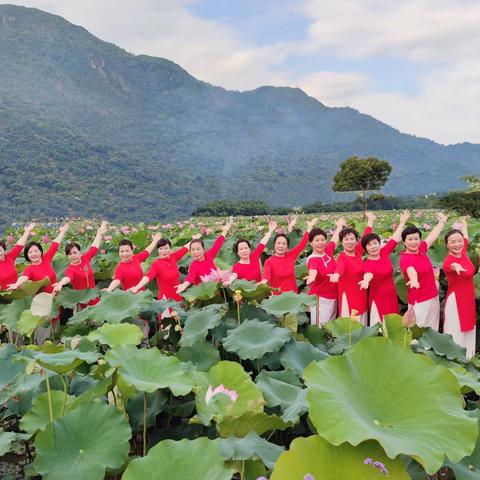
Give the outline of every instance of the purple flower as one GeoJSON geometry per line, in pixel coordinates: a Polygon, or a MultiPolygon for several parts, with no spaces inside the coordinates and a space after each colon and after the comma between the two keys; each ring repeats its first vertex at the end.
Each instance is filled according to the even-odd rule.
{"type": "Polygon", "coordinates": [[[365,457],[364,464],[367,465],[373,464],[373,459],[369,457],[367,457],[366,459],[365,457]]]}
{"type": "Polygon", "coordinates": [[[312,474],[308,473],[304,476],[304,480],[315,480],[314,476],[312,474]]]}
{"type": "Polygon", "coordinates": [[[268,480],[268,478],[263,476],[259,477],[258,476],[256,480],[268,480]]]}
{"type": "Polygon", "coordinates": [[[385,476],[389,476],[389,473],[387,469],[384,464],[378,461],[375,461],[372,466],[380,470],[385,476]]]}

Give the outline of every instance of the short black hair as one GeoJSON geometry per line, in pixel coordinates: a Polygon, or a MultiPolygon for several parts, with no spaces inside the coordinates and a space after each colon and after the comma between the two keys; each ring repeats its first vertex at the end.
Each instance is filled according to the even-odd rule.
{"type": "Polygon", "coordinates": [[[366,247],[371,241],[376,240],[380,243],[381,243],[381,240],[379,235],[375,233],[369,233],[364,236],[363,236],[361,240],[361,244],[364,250],[366,250],[366,247]]]}
{"type": "Polygon", "coordinates": [[[240,243],[245,243],[247,244],[249,248],[251,248],[251,244],[249,240],[242,238],[243,239],[238,239],[235,243],[233,247],[233,250],[235,254],[238,254],[238,248],[240,243]]]}
{"type": "Polygon", "coordinates": [[[322,229],[318,228],[314,228],[309,234],[309,241],[312,242],[317,235],[322,235],[326,240],[327,236],[326,232],[322,229]]]}
{"type": "Polygon", "coordinates": [[[291,245],[289,239],[286,234],[280,233],[276,235],[274,239],[274,246],[279,238],[285,238],[286,242],[287,242],[287,246],[291,245]]]}
{"type": "Polygon", "coordinates": [[[343,227],[339,234],[339,237],[340,241],[344,241],[343,240],[347,235],[352,234],[354,235],[357,240],[359,239],[359,235],[358,231],[351,227],[343,227]]]}
{"type": "Polygon", "coordinates": [[[172,245],[170,240],[166,238],[161,238],[157,243],[157,249],[163,246],[168,245],[171,247],[172,245]]]}
{"type": "Polygon", "coordinates": [[[454,228],[450,230],[445,234],[444,240],[446,245],[450,236],[457,233],[464,237],[463,233],[458,229],[454,229],[454,228]]]}
{"type": "Polygon", "coordinates": [[[30,249],[34,246],[35,246],[40,250],[42,257],[43,255],[43,250],[42,246],[39,242],[31,241],[26,244],[24,248],[24,257],[26,261],[30,261],[28,254],[30,249]]]}
{"type": "Polygon", "coordinates": [[[204,243],[202,239],[193,239],[190,243],[190,251],[191,249],[193,244],[197,243],[203,245],[201,246],[205,249],[204,243]]]}
{"type": "Polygon", "coordinates": [[[119,250],[121,246],[130,246],[130,247],[133,251],[133,244],[131,240],[127,239],[123,239],[119,242],[118,247],[119,250]]]}
{"type": "Polygon", "coordinates": [[[81,250],[81,248],[79,244],[75,242],[69,242],[71,243],[67,243],[65,247],[65,254],[68,256],[73,248],[77,248],[80,252],[81,250]]]}
{"type": "Polygon", "coordinates": [[[408,235],[417,234],[418,234],[421,239],[422,235],[421,230],[414,226],[408,226],[402,231],[401,235],[402,241],[406,241],[405,240],[408,235]]]}

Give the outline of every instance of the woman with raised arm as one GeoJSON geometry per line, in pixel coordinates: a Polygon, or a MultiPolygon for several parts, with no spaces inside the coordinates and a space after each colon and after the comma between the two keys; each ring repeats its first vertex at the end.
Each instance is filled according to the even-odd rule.
{"type": "Polygon", "coordinates": [[[461,229],[451,229],[445,236],[445,242],[449,253],[444,260],[443,267],[448,283],[448,289],[445,302],[445,318],[443,332],[451,334],[456,343],[466,348],[468,360],[475,354],[476,346],[476,312],[474,279],[475,267],[467,255],[469,242],[466,218],[461,218],[461,229]]]}
{"type": "MultiPolygon", "coordinates": [[[[144,275],[141,264],[147,259],[161,238],[161,234],[156,234],[149,245],[141,253],[135,254],[133,252],[133,243],[128,239],[122,239],[119,243],[118,250],[120,261],[115,270],[114,278],[110,284],[105,290],[111,292],[120,286],[121,286],[123,290],[128,290],[138,284],[144,275]]],[[[141,290],[145,289],[143,286],[141,290]]]]}
{"type": "MultiPolygon", "coordinates": [[[[331,283],[338,283],[338,296],[339,312],[341,317],[346,317],[357,316],[362,324],[366,325],[368,317],[367,310],[367,296],[366,291],[360,288],[360,283],[363,279],[364,270],[362,257],[364,253],[364,249],[359,239],[359,234],[354,228],[346,227],[341,230],[339,234],[339,239],[342,244],[343,250],[337,258],[337,265],[334,273],[329,275],[331,283]]],[[[362,236],[363,237],[371,232],[374,221],[376,217],[373,213],[367,211],[367,225],[362,236]]]]}
{"type": "Polygon", "coordinates": [[[406,249],[400,253],[400,268],[407,282],[408,290],[408,307],[413,310],[416,320],[416,324],[421,327],[430,327],[438,331],[439,325],[440,306],[438,290],[435,280],[434,272],[432,264],[427,254],[428,250],[438,237],[445,225],[447,218],[442,212],[438,216],[438,223],[423,242],[421,239],[421,231],[416,227],[412,226],[405,228],[402,232],[402,239],[406,249]]]}
{"type": "MultiPolygon", "coordinates": [[[[67,284],[71,283],[73,290],[82,290],[95,288],[95,283],[94,274],[91,265],[91,261],[98,252],[102,238],[107,230],[107,221],[102,221],[90,248],[85,254],[81,254],[81,246],[77,243],[68,243],[65,248],[65,252],[70,263],[65,272],[64,277],[61,281],[57,282],[53,285],[53,292],[58,293],[67,284]]],[[[100,301],[98,297],[89,302],[88,305],[94,305],[100,301]]],[[[80,304],[81,309],[87,305],[80,304]]]]}
{"type": "MultiPolygon", "coordinates": [[[[176,288],[179,283],[180,275],[177,263],[188,252],[191,242],[172,252],[170,240],[161,238],[157,243],[158,258],[151,266],[147,273],[136,286],[130,288],[129,291],[136,293],[154,279],[156,279],[158,287],[158,299],[171,299],[177,301],[182,301],[182,297],[176,293],[176,288]]],[[[200,239],[201,234],[193,236],[192,241],[200,239]]]]}
{"type": "Polygon", "coordinates": [[[334,252],[339,240],[339,233],[345,225],[345,220],[343,217],[336,221],[336,228],[329,242],[327,242],[327,235],[324,230],[317,228],[313,229],[309,235],[309,239],[313,252],[307,259],[308,276],[305,283],[310,286],[309,295],[316,295],[318,299],[317,306],[310,309],[311,324],[318,326],[336,318],[337,312],[337,284],[330,282],[329,275],[334,273],[336,268],[336,264],[334,256],[334,252]]]}
{"type": "MultiPolygon", "coordinates": [[[[307,224],[306,230],[300,242],[292,249],[288,251],[289,243],[289,239],[285,234],[281,233],[276,235],[274,242],[274,254],[265,261],[264,268],[263,281],[266,281],[274,289],[273,294],[278,295],[284,292],[291,291],[298,293],[298,289],[296,281],[295,268],[295,264],[299,256],[305,248],[308,242],[309,235],[318,218],[313,218],[307,224]]],[[[290,224],[296,221],[296,217],[290,224]]]]}
{"type": "Polygon", "coordinates": [[[239,261],[234,264],[232,268],[233,275],[230,282],[236,279],[244,279],[250,281],[261,282],[262,278],[261,269],[260,257],[277,226],[276,221],[270,221],[268,225],[268,230],[257,246],[252,252],[249,240],[243,239],[239,239],[234,246],[234,252],[239,257],[239,261]]]}
{"type": "Polygon", "coordinates": [[[197,285],[201,283],[203,277],[205,277],[218,270],[214,262],[214,260],[222,246],[229,231],[233,223],[229,221],[223,228],[221,234],[216,240],[211,248],[207,252],[202,239],[195,239],[190,242],[190,253],[192,257],[192,261],[189,267],[188,273],[183,283],[177,285],[176,293],[179,294],[186,290],[191,285],[197,285]]]}
{"type": "Polygon", "coordinates": [[[23,235],[18,240],[15,246],[10,251],[6,252],[6,243],[2,239],[0,242],[0,290],[6,290],[10,284],[15,283],[18,279],[18,274],[15,265],[15,261],[22,250],[36,223],[31,223],[25,227],[23,235]]]}
{"type": "Polygon", "coordinates": [[[400,220],[398,225],[389,241],[382,247],[379,235],[374,233],[370,233],[364,236],[361,241],[363,247],[367,253],[367,258],[364,262],[364,274],[363,279],[360,284],[360,288],[365,290],[369,289],[369,295],[370,325],[382,322],[385,315],[399,313],[397,295],[393,276],[394,270],[390,257],[398,244],[401,240],[401,234],[410,215],[409,211],[405,210],[400,216],[400,220]]]}
{"type": "Polygon", "coordinates": [[[68,222],[60,228],[57,236],[51,244],[47,252],[44,255],[42,245],[38,242],[30,242],[25,245],[24,252],[25,260],[31,264],[24,269],[21,275],[15,283],[9,285],[7,289],[15,290],[29,280],[34,281],[40,281],[47,277],[50,283],[41,290],[46,293],[53,293],[53,285],[56,281],[56,273],[52,265],[52,260],[60,245],[69,227],[68,222]]]}

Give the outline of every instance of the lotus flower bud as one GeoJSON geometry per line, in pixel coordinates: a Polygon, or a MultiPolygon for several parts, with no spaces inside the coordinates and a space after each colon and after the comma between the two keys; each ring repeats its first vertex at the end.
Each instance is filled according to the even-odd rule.
{"type": "Polygon", "coordinates": [[[416,323],[416,319],[415,315],[414,310],[413,308],[408,308],[408,309],[403,316],[403,325],[408,328],[409,328],[413,327],[416,323]]]}

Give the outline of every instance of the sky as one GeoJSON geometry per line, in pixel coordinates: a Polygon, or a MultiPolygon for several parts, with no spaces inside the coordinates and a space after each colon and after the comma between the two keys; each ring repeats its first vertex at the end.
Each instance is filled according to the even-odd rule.
{"type": "Polygon", "coordinates": [[[263,85],[299,87],[329,107],[351,106],[404,132],[431,139],[444,144],[471,142],[480,143],[480,0],[470,0],[24,0],[18,2],[11,0],[7,3],[35,7],[62,16],[72,23],[83,26],[100,39],[111,42],[134,54],[145,54],[166,58],[177,63],[197,78],[233,90],[251,90],[263,85]]]}

